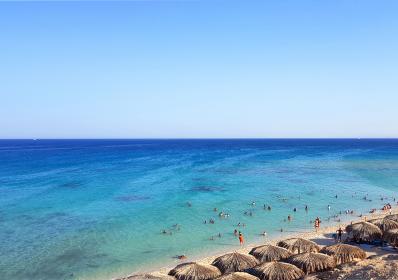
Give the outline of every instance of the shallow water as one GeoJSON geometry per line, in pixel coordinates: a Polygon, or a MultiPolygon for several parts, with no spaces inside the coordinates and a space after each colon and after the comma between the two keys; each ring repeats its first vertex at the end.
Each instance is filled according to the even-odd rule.
{"type": "Polygon", "coordinates": [[[4,279],[107,279],[165,264],[177,263],[173,256],[181,254],[195,256],[236,247],[238,242],[232,233],[235,228],[243,232],[249,243],[260,239],[259,233],[266,231],[269,237],[280,235],[280,227],[286,232],[312,228],[310,221],[319,216],[324,220],[340,211],[351,209],[366,213],[371,207],[379,207],[387,201],[379,199],[381,195],[392,198],[398,189],[398,140],[362,140],[37,140],[0,140],[0,270],[4,279]],[[229,218],[221,219],[216,215],[220,210],[229,213],[229,218]],[[262,204],[272,205],[272,211],[263,211],[262,204]],[[290,223],[284,221],[289,214],[294,217],[290,223]],[[203,224],[211,218],[215,219],[215,224],[203,224]],[[246,223],[245,227],[236,227],[237,222],[246,223]],[[366,193],[372,202],[361,199],[366,193]],[[304,205],[309,205],[309,213],[304,212],[304,205]],[[222,233],[222,238],[208,239],[222,233]],[[160,234],[163,229],[173,234],[160,234]],[[180,224],[180,229],[173,228],[173,224],[180,224]],[[327,205],[331,205],[331,211],[327,211],[327,205]],[[243,214],[252,211],[252,216],[243,214]]]}

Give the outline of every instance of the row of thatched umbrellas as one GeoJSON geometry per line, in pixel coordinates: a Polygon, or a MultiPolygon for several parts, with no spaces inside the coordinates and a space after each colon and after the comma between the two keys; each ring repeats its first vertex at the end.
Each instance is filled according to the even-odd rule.
{"type": "MultiPolygon", "coordinates": [[[[314,242],[300,238],[290,238],[277,243],[277,246],[271,245],[265,245],[253,248],[248,254],[234,252],[216,258],[211,265],[200,264],[193,262],[184,263],[177,266],[169,272],[170,278],[180,280],[208,280],[212,279],[223,280],[291,280],[298,279],[307,274],[333,269],[337,265],[354,261],[354,260],[366,258],[366,254],[361,248],[347,244],[336,244],[322,248],[322,249],[314,242]]],[[[394,246],[398,246],[398,215],[389,215],[384,218],[371,220],[368,222],[363,222],[352,224],[346,227],[346,231],[353,240],[359,242],[372,242],[376,240],[382,240],[389,243],[394,246]]],[[[149,279],[169,279],[169,278],[146,278],[149,279]]]]}
{"type": "Polygon", "coordinates": [[[370,220],[367,222],[361,222],[346,226],[346,230],[351,236],[353,241],[360,242],[372,242],[376,240],[380,240],[391,244],[396,247],[398,246],[398,214],[390,215],[383,218],[376,219],[370,220]]]}
{"type": "Polygon", "coordinates": [[[169,274],[180,280],[206,280],[210,279],[225,280],[252,280],[256,279],[269,280],[287,280],[298,279],[302,277],[306,274],[332,269],[337,265],[343,263],[350,262],[356,259],[364,259],[367,255],[362,249],[348,244],[336,244],[322,249],[314,242],[300,238],[291,238],[279,242],[277,246],[271,245],[264,245],[252,249],[248,255],[235,252],[216,258],[211,265],[205,265],[192,262],[181,264],[171,270],[169,274]]]}
{"type": "Polygon", "coordinates": [[[360,248],[346,244],[337,244],[326,247],[321,250],[317,244],[311,241],[299,238],[292,238],[279,242],[277,246],[271,245],[264,245],[252,249],[248,255],[236,252],[227,254],[217,258],[213,261],[212,265],[205,265],[192,262],[179,265],[168,273],[179,280],[207,280],[211,279],[224,280],[292,280],[301,278],[306,274],[332,269],[338,264],[349,262],[358,259],[362,259],[366,257],[366,253],[360,248]]]}

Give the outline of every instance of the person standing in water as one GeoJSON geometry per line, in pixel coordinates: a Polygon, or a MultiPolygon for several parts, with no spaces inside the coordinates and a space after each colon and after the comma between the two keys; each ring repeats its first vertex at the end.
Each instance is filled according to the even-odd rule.
{"type": "Polygon", "coordinates": [[[315,220],[314,225],[316,232],[318,232],[319,227],[320,229],[320,224],[321,222],[318,216],[315,220]]]}
{"type": "Polygon", "coordinates": [[[240,245],[243,245],[244,243],[244,238],[242,233],[240,231],[239,233],[239,239],[240,245]]]}

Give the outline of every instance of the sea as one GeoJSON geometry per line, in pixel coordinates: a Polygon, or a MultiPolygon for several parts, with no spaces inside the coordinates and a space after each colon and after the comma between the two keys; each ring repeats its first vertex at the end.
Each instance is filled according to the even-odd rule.
{"type": "Polygon", "coordinates": [[[241,231],[247,243],[259,243],[288,234],[313,230],[313,220],[319,216],[323,226],[329,223],[337,223],[336,214],[342,219],[356,219],[361,214],[366,215],[371,208],[380,208],[386,203],[396,204],[395,199],[398,195],[398,139],[205,139],[61,140],[39,140],[0,140],[0,279],[39,280],[70,279],[107,280],[137,272],[143,272],[181,263],[175,256],[186,255],[189,260],[239,248],[239,242],[233,233],[235,229],[241,231]],[[354,210],[354,215],[344,214],[348,210],[354,210]],[[293,218],[287,222],[288,214],[293,218]]]}

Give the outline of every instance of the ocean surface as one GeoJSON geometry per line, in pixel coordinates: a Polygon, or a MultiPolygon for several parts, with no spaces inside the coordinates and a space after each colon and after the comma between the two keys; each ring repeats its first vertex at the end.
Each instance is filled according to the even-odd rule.
{"type": "Polygon", "coordinates": [[[370,140],[364,139],[322,140],[219,140],[0,140],[0,279],[36,280],[73,279],[105,279],[178,263],[174,256],[184,254],[190,258],[238,248],[238,241],[233,234],[234,229],[241,230],[248,243],[266,241],[260,233],[267,231],[267,238],[278,237],[282,227],[286,233],[312,229],[311,220],[318,216],[326,223],[330,217],[348,209],[354,209],[356,214],[367,213],[371,207],[380,207],[398,194],[398,140],[370,140]],[[218,216],[220,211],[230,214],[226,219],[218,216]],[[263,210],[263,204],[271,205],[272,211],[263,210]],[[294,219],[290,222],[285,221],[289,213],[294,219]],[[214,218],[215,224],[203,223],[214,218]],[[308,214],[304,209],[306,204],[309,208],[308,214]],[[369,200],[362,199],[367,193],[369,200]],[[237,227],[238,222],[246,226],[237,227]],[[389,198],[381,201],[381,196],[389,198]]]}

